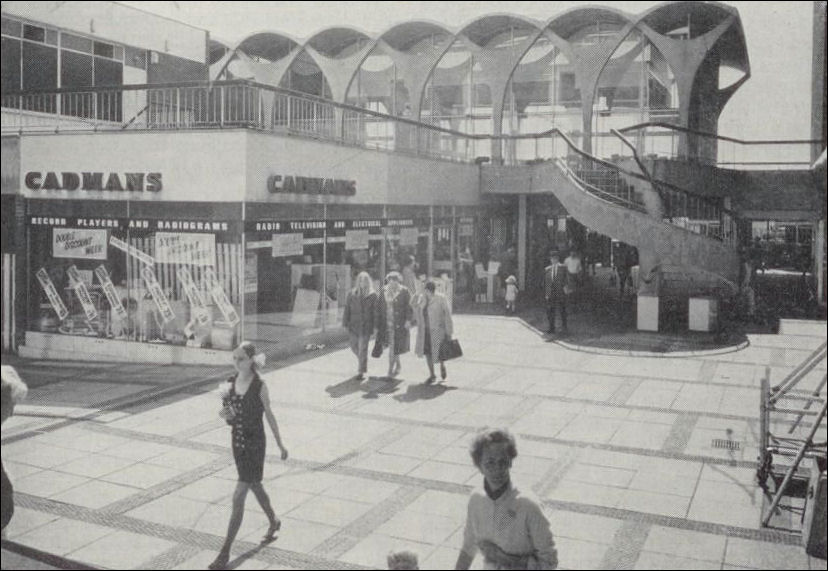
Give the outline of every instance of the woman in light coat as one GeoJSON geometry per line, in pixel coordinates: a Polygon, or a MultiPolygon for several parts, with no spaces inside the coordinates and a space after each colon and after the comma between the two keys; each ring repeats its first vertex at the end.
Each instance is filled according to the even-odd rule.
{"type": "Polygon", "coordinates": [[[440,362],[441,379],[445,379],[447,375],[445,364],[440,358],[440,348],[444,340],[453,336],[453,325],[450,308],[444,295],[436,292],[436,285],[430,279],[426,284],[422,295],[417,297],[415,303],[415,308],[418,327],[415,353],[420,357],[425,356],[429,370],[429,377],[425,382],[429,384],[435,381],[434,364],[435,359],[440,362]]]}

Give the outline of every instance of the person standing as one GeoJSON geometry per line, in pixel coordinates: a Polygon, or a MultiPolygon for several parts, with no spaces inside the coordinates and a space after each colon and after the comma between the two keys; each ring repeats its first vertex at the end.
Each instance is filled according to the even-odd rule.
{"type": "MultiPolygon", "coordinates": [[[[26,384],[22,381],[14,367],[2,364],[2,396],[0,400],[0,425],[13,415],[15,405],[24,399],[28,391],[26,384]]],[[[5,530],[14,513],[14,493],[12,484],[0,460],[0,471],[2,478],[0,490],[2,494],[2,517],[1,526],[3,537],[5,537],[5,530]]]]}
{"type": "Polygon", "coordinates": [[[545,296],[548,306],[547,313],[549,326],[548,333],[553,334],[556,330],[555,324],[556,320],[556,313],[560,313],[561,319],[562,333],[567,334],[567,307],[566,290],[568,275],[568,271],[566,265],[560,261],[560,257],[557,251],[550,252],[550,265],[545,268],[544,281],[544,288],[545,296]]]}
{"type": "Polygon", "coordinates": [[[410,351],[410,336],[409,329],[413,314],[411,303],[411,292],[402,283],[402,277],[399,272],[391,271],[386,278],[379,306],[380,315],[377,339],[382,345],[388,348],[389,356],[389,368],[387,377],[391,378],[399,374],[401,368],[400,355],[410,351]]]}
{"type": "Polygon", "coordinates": [[[408,255],[401,271],[402,277],[402,285],[409,290],[409,292],[412,297],[417,294],[417,287],[416,260],[413,255],[408,255]]]}
{"type": "Polygon", "coordinates": [[[378,324],[379,313],[378,308],[379,303],[378,296],[374,289],[372,280],[368,272],[360,272],[357,277],[356,287],[349,292],[346,301],[343,317],[343,327],[348,329],[351,349],[358,359],[358,372],[355,379],[362,380],[367,372],[368,354],[368,347],[370,338],[378,324]]]}
{"type": "Polygon", "coordinates": [[[567,269],[567,279],[564,292],[567,297],[567,305],[576,312],[579,308],[579,292],[582,280],[582,275],[583,267],[580,253],[574,248],[569,251],[569,253],[564,261],[567,269]]]}
{"type": "Polygon", "coordinates": [[[516,301],[519,291],[516,278],[514,275],[510,275],[506,280],[505,303],[506,301],[506,312],[513,314],[516,312],[516,301]]]}
{"type": "Polygon", "coordinates": [[[268,496],[262,485],[266,443],[263,416],[267,420],[281,453],[281,460],[287,460],[288,452],[282,442],[277,422],[271,408],[268,389],[258,374],[258,368],[264,364],[264,355],[256,354],[255,347],[249,342],[243,342],[232,352],[236,374],[223,385],[223,406],[220,415],[232,428],[232,451],[238,475],[238,480],[233,496],[232,510],[226,538],[217,558],[209,565],[209,569],[225,569],[229,561],[231,547],[241,525],[244,513],[244,506],[248,491],[252,490],[270,524],[262,542],[270,541],[281,526],[281,521],[276,517],[268,496]]]}
{"type": "Polygon", "coordinates": [[[505,429],[488,429],[476,435],[470,450],[473,463],[483,476],[483,485],[472,493],[469,501],[462,548],[454,569],[469,569],[478,550],[484,554],[484,569],[556,569],[558,564],[557,552],[550,526],[539,501],[531,492],[525,492],[514,485],[509,476],[513,461],[517,456],[517,449],[514,437],[505,429]]]}
{"type": "Polygon", "coordinates": [[[436,292],[436,283],[430,279],[425,285],[423,295],[419,297],[415,305],[418,328],[416,347],[416,356],[425,357],[429,370],[429,376],[425,384],[432,384],[436,379],[433,362],[437,359],[440,363],[441,378],[445,379],[447,375],[445,364],[440,358],[440,348],[444,340],[451,337],[453,333],[453,322],[448,302],[444,295],[436,292]]]}

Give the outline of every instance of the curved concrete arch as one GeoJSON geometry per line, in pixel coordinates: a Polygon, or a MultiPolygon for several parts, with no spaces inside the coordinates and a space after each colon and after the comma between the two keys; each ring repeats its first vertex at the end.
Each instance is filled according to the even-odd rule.
{"type": "Polygon", "coordinates": [[[561,34],[556,31],[555,27],[574,27],[573,33],[583,27],[582,21],[588,21],[587,18],[594,19],[594,15],[599,14],[607,15],[613,18],[617,18],[622,24],[627,24],[635,21],[635,17],[623,11],[610,6],[590,5],[573,7],[551,17],[546,23],[544,27],[551,30],[565,40],[568,41],[568,37],[561,34]]]}
{"type": "Polygon", "coordinates": [[[417,41],[409,45],[409,47],[415,45],[430,35],[425,31],[439,31],[451,36],[455,36],[457,32],[440,23],[434,21],[422,19],[399,23],[392,26],[379,35],[377,39],[383,41],[396,51],[405,52],[405,49],[400,49],[389,40],[392,37],[403,34],[407,31],[413,32],[414,37],[419,37],[417,41]],[[414,30],[422,30],[419,33],[414,30]]]}
{"type": "MultiPolygon", "coordinates": [[[[318,31],[308,38],[302,43],[302,47],[307,47],[309,46],[326,57],[334,59],[341,50],[335,54],[331,54],[317,44],[323,44],[327,42],[330,44],[348,42],[343,44],[347,47],[359,41],[364,40],[372,41],[375,39],[371,35],[364,31],[352,26],[333,26],[318,31]],[[349,43],[347,39],[353,39],[349,43]]],[[[324,46],[326,49],[330,46],[324,46]]]]}
{"type": "Polygon", "coordinates": [[[469,30],[476,26],[480,26],[489,21],[493,22],[500,20],[504,20],[510,23],[517,22],[531,29],[540,30],[543,28],[543,23],[533,19],[519,15],[503,12],[498,12],[476,17],[459,27],[456,35],[463,36],[476,45],[484,48],[494,37],[508,30],[512,26],[507,26],[500,30],[491,33],[484,44],[479,43],[469,36],[469,30]]]}

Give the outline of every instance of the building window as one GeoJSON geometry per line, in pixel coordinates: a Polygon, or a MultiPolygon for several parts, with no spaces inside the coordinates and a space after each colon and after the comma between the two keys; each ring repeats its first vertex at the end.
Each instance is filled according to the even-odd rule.
{"type": "Polygon", "coordinates": [[[23,38],[32,41],[43,43],[45,43],[46,39],[46,30],[40,27],[27,24],[23,26],[23,38]]]}
{"type": "Polygon", "coordinates": [[[100,56],[112,59],[114,58],[114,46],[111,44],[96,41],[94,44],[94,53],[96,56],[100,56]]]}

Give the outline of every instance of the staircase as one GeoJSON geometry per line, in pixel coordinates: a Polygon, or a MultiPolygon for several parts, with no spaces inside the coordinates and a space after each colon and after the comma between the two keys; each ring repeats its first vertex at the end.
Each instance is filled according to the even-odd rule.
{"type": "Polygon", "coordinates": [[[641,192],[634,189],[620,170],[602,161],[554,160],[519,166],[491,166],[483,169],[482,188],[484,192],[527,193],[553,193],[570,214],[588,228],[638,248],[642,276],[647,282],[658,274],[659,293],[719,296],[736,292],[739,269],[739,258],[736,248],[715,237],[700,234],[666,220],[653,216],[646,197],[648,183],[641,181],[641,192]],[[531,167],[529,175],[520,171],[531,167]]]}

